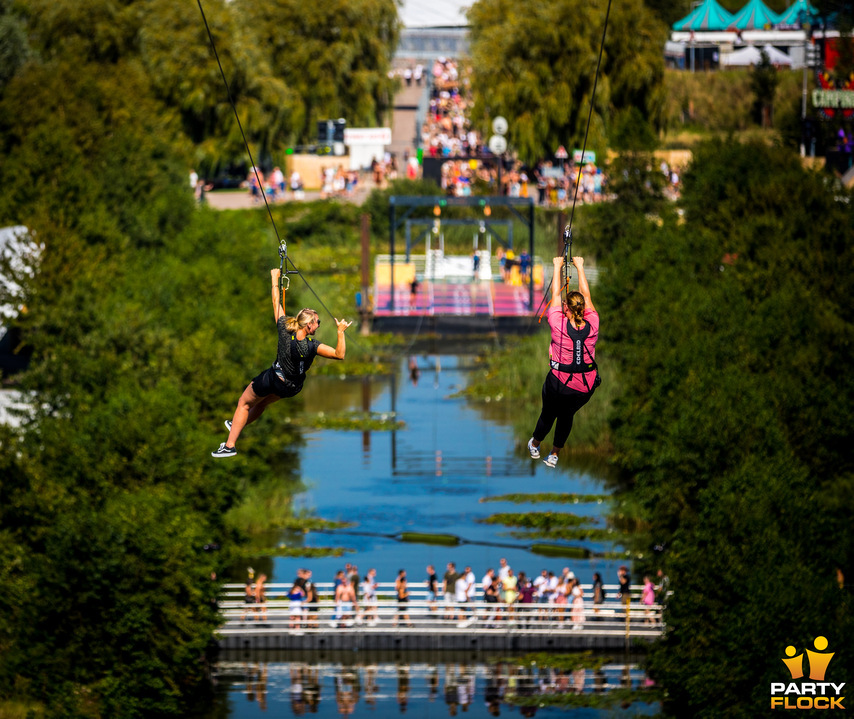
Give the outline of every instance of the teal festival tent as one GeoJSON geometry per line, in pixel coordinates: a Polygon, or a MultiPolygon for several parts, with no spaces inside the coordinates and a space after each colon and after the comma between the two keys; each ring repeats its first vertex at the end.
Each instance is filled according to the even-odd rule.
{"type": "Polygon", "coordinates": [[[736,13],[728,29],[746,30],[761,29],[773,26],[780,23],[780,16],[771,10],[764,4],[762,0],[750,0],[741,10],[736,13]]]}
{"type": "Polygon", "coordinates": [[[815,25],[815,21],[818,16],[818,12],[816,8],[810,4],[808,0],[797,0],[781,14],[778,23],[783,26],[799,26],[804,22],[808,22],[815,25]]]}
{"type": "Polygon", "coordinates": [[[734,16],[726,10],[715,0],[705,0],[701,4],[685,17],[673,24],[673,30],[678,31],[722,31],[727,29],[732,23],[734,16]]]}

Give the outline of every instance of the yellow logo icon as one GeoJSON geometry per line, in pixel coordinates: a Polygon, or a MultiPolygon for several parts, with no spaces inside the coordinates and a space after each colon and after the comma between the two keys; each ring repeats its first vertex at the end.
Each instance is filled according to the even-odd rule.
{"type": "Polygon", "coordinates": [[[844,709],[842,691],[846,683],[825,682],[827,669],[835,653],[826,651],[828,647],[828,640],[823,636],[817,636],[813,643],[814,648],[798,654],[796,647],[789,645],[785,650],[786,657],[781,660],[787,668],[793,681],[804,678],[804,653],[808,661],[809,681],[783,683],[772,682],[771,687],[771,708],[800,709],[844,709]]]}
{"type": "MultiPolygon", "coordinates": [[[[814,639],[814,648],[818,651],[807,650],[806,653],[809,659],[810,674],[809,679],[813,681],[824,681],[826,670],[835,652],[824,653],[829,643],[825,637],[819,636],[814,639]]],[[[782,660],[789,670],[793,679],[798,679],[804,676],[803,671],[803,653],[795,656],[797,649],[793,646],[788,646],[785,651],[786,655],[791,658],[782,660]]]]}

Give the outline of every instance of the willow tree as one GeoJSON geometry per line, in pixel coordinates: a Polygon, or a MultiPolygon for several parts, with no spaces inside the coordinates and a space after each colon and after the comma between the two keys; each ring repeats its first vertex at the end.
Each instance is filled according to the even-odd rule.
{"type": "MultiPolygon", "coordinates": [[[[83,7],[73,0],[30,0],[20,5],[20,14],[25,18],[29,41],[37,55],[47,61],[52,59],[82,67],[86,65],[127,67],[130,74],[144,73],[151,87],[151,93],[160,104],[154,114],[163,125],[179,119],[187,153],[195,154],[193,162],[205,164],[204,171],[213,171],[218,164],[246,157],[242,136],[235,119],[204,21],[196,3],[175,3],[168,0],[91,0],[83,7]]],[[[302,99],[273,74],[266,55],[249,28],[241,22],[238,9],[228,0],[204,0],[202,6],[234,101],[254,154],[262,157],[281,149],[292,140],[290,128],[303,123],[302,99]]],[[[0,53],[2,49],[3,27],[0,23],[0,53]]]]}
{"type": "MultiPolygon", "coordinates": [[[[558,145],[581,146],[586,127],[606,13],[605,0],[581,4],[565,0],[548,3],[519,5],[508,0],[477,0],[467,14],[471,25],[472,87],[475,104],[472,115],[485,131],[491,118],[502,114],[509,122],[508,140],[523,159],[530,161],[553,154],[558,145]]],[[[606,147],[613,115],[634,106],[646,122],[657,128],[661,122],[664,97],[662,48],[666,39],[666,29],[640,0],[628,0],[611,6],[588,143],[588,147],[602,151],[606,147]]]]}
{"type": "Polygon", "coordinates": [[[276,76],[284,81],[289,89],[297,94],[305,106],[303,123],[293,128],[299,140],[306,141],[313,139],[317,120],[344,117],[350,126],[373,126],[381,122],[391,99],[394,84],[388,73],[399,36],[399,22],[395,0],[328,0],[322,3],[306,3],[295,0],[277,0],[265,3],[237,0],[234,5],[256,37],[276,76]]]}
{"type": "MultiPolygon", "coordinates": [[[[244,144],[201,13],[196,3],[175,3],[170,0],[153,0],[139,32],[139,51],[158,97],[173,111],[179,113],[184,131],[197,148],[196,154],[214,164],[245,156],[244,144]]],[[[280,151],[293,140],[291,128],[303,122],[303,106],[300,97],[279,78],[275,77],[267,56],[240,19],[238,10],[232,3],[208,0],[202,6],[232,97],[256,159],[280,151]]]]}

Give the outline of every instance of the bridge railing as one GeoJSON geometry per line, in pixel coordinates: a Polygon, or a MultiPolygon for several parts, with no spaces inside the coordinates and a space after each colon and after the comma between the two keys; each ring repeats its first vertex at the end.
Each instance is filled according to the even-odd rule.
{"type": "Polygon", "coordinates": [[[663,629],[660,604],[644,605],[638,601],[641,587],[628,604],[616,598],[616,591],[608,591],[609,598],[603,604],[593,605],[588,587],[582,607],[574,606],[572,602],[490,603],[480,599],[464,603],[453,601],[447,604],[442,596],[434,600],[428,598],[426,589],[412,588],[408,602],[398,602],[389,583],[381,583],[375,601],[361,599],[355,603],[335,602],[331,597],[332,584],[324,584],[319,602],[292,601],[277,593],[289,591],[290,585],[268,585],[267,599],[263,604],[246,603],[240,593],[231,589],[240,585],[231,585],[219,605],[225,621],[222,629],[224,633],[254,631],[360,631],[399,632],[413,628],[442,634],[478,631],[523,631],[527,633],[582,632],[586,634],[622,634],[637,636],[658,636],[663,629]]]}

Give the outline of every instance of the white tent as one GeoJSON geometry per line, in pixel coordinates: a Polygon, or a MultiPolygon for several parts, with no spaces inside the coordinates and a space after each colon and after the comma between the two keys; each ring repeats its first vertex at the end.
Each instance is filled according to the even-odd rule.
{"type": "Polygon", "coordinates": [[[406,29],[446,27],[468,27],[468,21],[465,15],[466,8],[471,4],[471,0],[432,0],[428,3],[417,0],[404,0],[398,7],[399,16],[406,29]]]}
{"type": "Polygon", "coordinates": [[[761,51],[764,50],[767,54],[772,64],[776,66],[791,66],[792,62],[791,58],[785,53],[777,49],[770,44],[766,44],[761,50],[753,46],[749,46],[731,53],[722,54],[720,61],[721,66],[740,67],[750,66],[758,64],[761,59],[761,51]]]}

